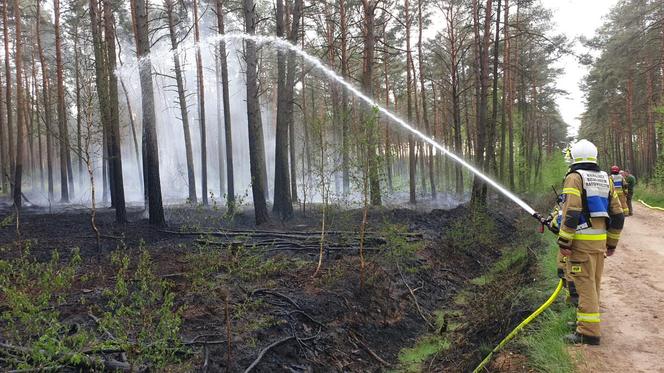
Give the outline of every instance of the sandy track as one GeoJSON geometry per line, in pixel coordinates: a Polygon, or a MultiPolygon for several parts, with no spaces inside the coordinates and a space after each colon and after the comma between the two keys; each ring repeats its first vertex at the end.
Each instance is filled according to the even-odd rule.
{"type": "Polygon", "coordinates": [[[616,254],[606,260],[602,286],[601,301],[602,323],[602,345],[597,347],[584,346],[574,348],[578,353],[578,367],[580,372],[664,372],[664,212],[650,210],[635,202],[635,215],[627,219],[616,254]]]}

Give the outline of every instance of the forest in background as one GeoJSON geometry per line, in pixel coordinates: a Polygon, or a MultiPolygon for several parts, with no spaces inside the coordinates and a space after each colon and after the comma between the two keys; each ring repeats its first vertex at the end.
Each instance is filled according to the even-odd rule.
{"type": "Polygon", "coordinates": [[[281,36],[314,55],[387,108],[395,112],[436,141],[473,162],[511,188],[524,191],[541,181],[543,166],[568,143],[566,127],[557,110],[554,61],[568,49],[564,36],[551,37],[551,13],[535,1],[300,1],[254,2],[220,1],[35,1],[17,0],[3,3],[4,67],[1,77],[2,191],[13,191],[14,202],[21,206],[21,194],[44,196],[48,204],[69,202],[77,192],[91,200],[90,185],[96,185],[96,199],[116,207],[118,221],[124,221],[126,180],[136,180],[129,187],[139,186],[153,223],[163,224],[162,192],[179,184],[185,185],[180,199],[207,204],[212,191],[230,207],[242,192],[234,184],[249,186],[258,224],[269,219],[267,201],[273,202],[273,211],[283,218],[292,215],[293,203],[353,195],[379,206],[388,195],[400,193],[412,203],[444,192],[462,199],[471,192],[476,201],[486,199],[486,187],[423,141],[390,125],[366,105],[289,52],[247,41],[241,44],[213,38],[216,33],[241,32],[281,36]],[[165,168],[177,168],[181,179],[159,180],[165,168]],[[232,80],[240,74],[244,89],[238,101],[232,80]],[[159,162],[177,149],[176,164],[159,162]],[[151,51],[161,48],[167,51],[150,60],[151,51]],[[126,67],[135,71],[128,79],[121,73],[126,67]],[[237,149],[248,149],[249,166],[243,161],[247,159],[237,149]],[[247,138],[237,138],[232,132],[247,133],[247,138]],[[202,48],[182,48],[194,42],[202,48]]]}
{"type": "Polygon", "coordinates": [[[591,139],[600,147],[602,157],[631,171],[644,179],[652,179],[661,191],[664,180],[664,4],[656,1],[632,1],[621,1],[611,11],[607,19],[594,38],[583,41],[586,45],[596,50],[599,54],[598,58],[590,60],[591,69],[582,85],[586,95],[586,111],[583,116],[579,137],[591,139]]]}

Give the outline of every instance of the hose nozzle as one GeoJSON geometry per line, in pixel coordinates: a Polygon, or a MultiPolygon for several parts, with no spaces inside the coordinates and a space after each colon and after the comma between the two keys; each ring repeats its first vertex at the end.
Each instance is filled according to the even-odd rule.
{"type": "Polygon", "coordinates": [[[557,235],[559,232],[559,230],[551,224],[553,219],[551,216],[545,217],[541,214],[537,212],[535,212],[532,216],[541,224],[540,229],[540,233],[543,233],[545,227],[553,233],[557,235]]]}

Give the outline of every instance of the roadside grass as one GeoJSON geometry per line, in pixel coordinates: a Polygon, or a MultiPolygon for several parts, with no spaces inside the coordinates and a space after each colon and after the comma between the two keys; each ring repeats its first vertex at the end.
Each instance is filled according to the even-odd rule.
{"type": "MultiPolygon", "coordinates": [[[[573,331],[567,324],[568,321],[573,321],[575,316],[575,310],[565,303],[566,290],[563,290],[554,304],[534,321],[526,329],[517,339],[517,348],[527,356],[529,366],[538,372],[559,373],[568,373],[576,371],[568,346],[564,341],[564,336],[573,331]]],[[[552,237],[547,239],[549,246],[545,253],[538,255],[539,277],[534,287],[540,293],[552,293],[559,281],[556,270],[557,252],[557,245],[552,237]]]]}
{"type": "Polygon", "coordinates": [[[635,193],[633,203],[639,203],[638,200],[641,199],[650,205],[652,205],[660,207],[664,207],[664,189],[662,186],[658,186],[654,184],[639,184],[635,189],[635,193]]]}
{"type": "Polygon", "coordinates": [[[538,372],[559,373],[575,372],[575,367],[566,344],[563,339],[564,335],[569,334],[571,330],[566,321],[572,320],[575,313],[574,308],[563,306],[556,309],[550,309],[544,312],[528,332],[523,334],[522,338],[519,340],[520,344],[525,350],[529,365],[538,372]]]}

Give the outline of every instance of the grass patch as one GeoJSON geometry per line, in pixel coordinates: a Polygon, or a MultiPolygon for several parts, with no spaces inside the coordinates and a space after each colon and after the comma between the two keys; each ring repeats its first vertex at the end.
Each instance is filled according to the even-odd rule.
{"type": "Polygon", "coordinates": [[[481,286],[481,285],[485,285],[493,281],[497,275],[504,273],[526,257],[526,247],[521,247],[513,250],[507,250],[503,252],[499,260],[491,266],[488,272],[471,280],[470,283],[481,286]]]}
{"type": "Polygon", "coordinates": [[[422,372],[422,363],[423,363],[436,354],[450,347],[450,343],[446,338],[435,335],[432,335],[421,338],[414,347],[402,349],[399,355],[400,368],[396,371],[401,372],[422,372]]]}
{"type": "Polygon", "coordinates": [[[653,184],[642,184],[636,186],[635,190],[635,194],[633,203],[637,203],[640,198],[650,205],[664,207],[664,189],[660,186],[653,184]]]}
{"type": "Polygon", "coordinates": [[[575,312],[573,308],[558,304],[557,309],[545,311],[527,334],[524,334],[520,341],[521,345],[525,348],[531,367],[535,369],[539,372],[558,373],[574,372],[575,368],[563,337],[571,332],[570,328],[566,323],[574,318],[575,312]]]}

